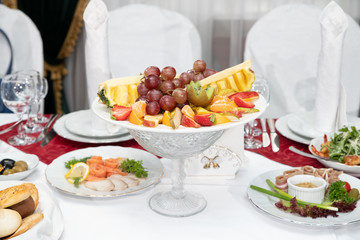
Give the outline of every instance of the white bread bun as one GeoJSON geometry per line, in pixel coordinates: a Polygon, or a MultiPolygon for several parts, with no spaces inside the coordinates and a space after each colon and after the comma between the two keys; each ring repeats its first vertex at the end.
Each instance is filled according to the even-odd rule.
{"type": "Polygon", "coordinates": [[[22,224],[22,220],[20,214],[16,211],[9,209],[0,209],[0,238],[13,234],[20,226],[22,224]]]}

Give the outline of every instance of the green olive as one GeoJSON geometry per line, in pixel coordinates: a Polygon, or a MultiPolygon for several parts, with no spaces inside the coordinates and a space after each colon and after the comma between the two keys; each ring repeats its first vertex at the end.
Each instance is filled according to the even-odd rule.
{"type": "Polygon", "coordinates": [[[15,166],[21,166],[26,169],[25,170],[29,169],[28,168],[28,164],[24,161],[19,160],[21,161],[16,161],[14,165],[15,166]]]}
{"type": "Polygon", "coordinates": [[[348,196],[353,198],[355,201],[359,199],[359,190],[355,188],[353,188],[348,192],[348,196]]]}
{"type": "Polygon", "coordinates": [[[13,171],[17,173],[18,172],[22,172],[28,170],[22,166],[18,165],[16,166],[15,166],[11,169],[15,170],[13,171]]]}
{"type": "Polygon", "coordinates": [[[3,175],[9,175],[14,173],[16,172],[12,169],[6,169],[3,173],[3,175]]]}

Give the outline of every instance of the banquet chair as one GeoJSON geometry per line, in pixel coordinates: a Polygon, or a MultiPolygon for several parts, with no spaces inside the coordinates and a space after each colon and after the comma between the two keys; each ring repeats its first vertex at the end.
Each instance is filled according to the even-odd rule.
{"type": "MultiPolygon", "coordinates": [[[[0,47],[1,51],[0,58],[0,79],[5,75],[21,70],[33,69],[39,71],[42,76],[44,63],[42,39],[40,33],[35,25],[29,17],[19,10],[11,9],[0,3],[0,28],[4,34],[0,34],[0,47]]],[[[4,106],[0,106],[0,112],[8,112],[4,106]]]]}
{"type": "MultiPolygon", "coordinates": [[[[321,32],[319,18],[322,10],[314,6],[299,4],[292,4],[279,7],[271,11],[256,22],[250,30],[247,36],[244,55],[245,59],[252,59],[253,64],[252,68],[256,75],[261,75],[269,81],[271,95],[270,104],[264,115],[267,117],[279,117],[294,112],[308,112],[314,109],[316,90],[316,83],[318,60],[321,47],[321,32]]],[[[341,80],[346,92],[347,102],[346,108],[348,114],[358,116],[360,104],[360,70],[359,66],[360,58],[360,26],[348,15],[348,28],[344,40],[342,61],[341,80]]]]}
{"type": "Polygon", "coordinates": [[[201,45],[200,36],[195,26],[184,16],[176,12],[163,9],[159,7],[143,4],[131,4],[109,12],[108,34],[109,40],[109,53],[110,69],[113,77],[119,77],[137,75],[145,70],[146,67],[154,65],[159,67],[160,69],[166,66],[173,66],[179,74],[191,68],[194,61],[201,58],[201,45]]]}

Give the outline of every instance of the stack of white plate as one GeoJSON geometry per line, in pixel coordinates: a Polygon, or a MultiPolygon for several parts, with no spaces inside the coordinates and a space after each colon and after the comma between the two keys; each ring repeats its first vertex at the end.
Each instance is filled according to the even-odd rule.
{"type": "MultiPolygon", "coordinates": [[[[324,133],[317,130],[312,127],[311,121],[312,117],[309,115],[312,113],[302,112],[302,113],[298,112],[296,113],[292,113],[279,118],[276,122],[275,126],[278,131],[285,137],[296,142],[306,144],[310,144],[311,140],[315,138],[322,137],[324,136],[324,133]]],[[[349,115],[347,116],[348,122],[348,126],[355,126],[360,127],[360,118],[353,116],[349,115]]]]}
{"type": "Polygon", "coordinates": [[[115,132],[110,133],[109,131],[105,130],[97,130],[92,128],[91,118],[93,117],[90,109],[88,110],[83,110],[70,113],[65,115],[58,119],[54,125],[54,129],[58,135],[64,138],[75,141],[89,143],[110,143],[124,141],[129,140],[133,138],[130,134],[127,129],[121,127],[115,132]]]}

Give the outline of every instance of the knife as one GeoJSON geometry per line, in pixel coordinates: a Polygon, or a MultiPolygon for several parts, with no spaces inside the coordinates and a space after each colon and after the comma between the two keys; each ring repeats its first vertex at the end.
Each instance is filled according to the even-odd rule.
{"type": "MultiPolygon", "coordinates": [[[[44,139],[40,145],[42,147],[46,145],[57,135],[53,127],[45,136],[44,139]]],[[[60,118],[63,114],[61,114],[56,116],[59,116],[51,120],[54,121],[56,119],[60,118]]],[[[48,125],[51,126],[51,125],[52,124],[48,125]]]]}
{"type": "Polygon", "coordinates": [[[270,144],[270,140],[269,136],[267,132],[266,126],[266,122],[265,118],[261,118],[260,121],[262,129],[262,139],[263,147],[268,147],[270,144]]]}
{"type": "Polygon", "coordinates": [[[50,118],[48,122],[45,126],[42,131],[38,136],[35,141],[35,142],[39,142],[39,141],[43,140],[43,139],[45,136],[48,130],[48,129],[56,118],[58,116],[55,114],[53,114],[50,118]]]}
{"type": "Polygon", "coordinates": [[[275,133],[275,128],[274,119],[267,119],[267,122],[269,126],[271,139],[272,151],[274,152],[278,152],[280,147],[279,138],[276,132],[275,133]]]}
{"type": "Polygon", "coordinates": [[[21,120],[23,119],[19,120],[11,126],[1,131],[0,130],[0,135],[8,132],[14,128],[15,127],[19,125],[23,120],[21,120]]]}

